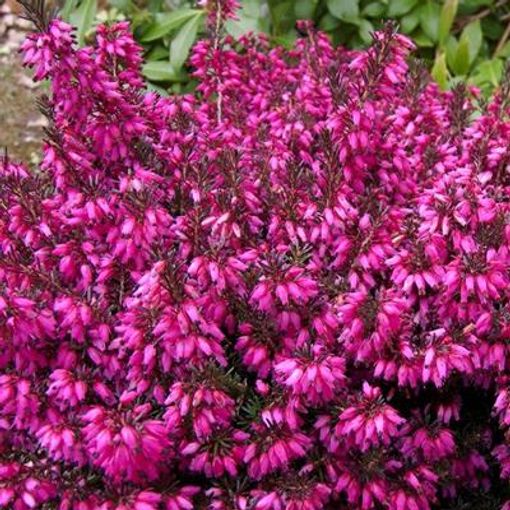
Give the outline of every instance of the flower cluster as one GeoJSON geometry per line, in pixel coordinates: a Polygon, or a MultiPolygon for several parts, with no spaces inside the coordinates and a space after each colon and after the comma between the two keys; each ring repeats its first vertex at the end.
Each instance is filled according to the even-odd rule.
{"type": "MultiPolygon", "coordinates": [[[[510,88],[505,86],[489,103],[478,103],[477,92],[463,86],[442,93],[410,55],[414,45],[389,27],[375,34],[371,48],[355,52],[333,48],[327,38],[304,22],[298,26],[303,35],[293,49],[271,48],[265,39],[251,35],[237,40],[215,33],[195,46],[190,62],[199,85],[195,94],[167,98],[145,90],[140,74],[141,54],[125,22],[99,27],[94,46],[77,48],[71,26],[53,18],[23,43],[24,61],[40,80],[50,80],[50,93],[40,104],[49,120],[40,168],[30,169],[3,157],[0,169],[0,508],[19,510],[329,510],[420,510],[466,508],[464,501],[478,501],[472,508],[509,508],[505,478],[510,478],[510,88]]],[[[235,6],[234,1],[206,2],[221,24],[235,6]]]]}

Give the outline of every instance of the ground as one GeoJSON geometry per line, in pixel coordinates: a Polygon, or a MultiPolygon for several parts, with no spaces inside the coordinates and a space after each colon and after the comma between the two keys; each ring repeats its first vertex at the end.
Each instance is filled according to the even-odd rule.
{"type": "Polygon", "coordinates": [[[38,85],[32,82],[29,71],[23,69],[18,51],[21,42],[30,28],[30,24],[13,13],[7,4],[0,5],[0,149],[3,153],[6,148],[11,159],[20,159],[29,164],[35,164],[40,158],[42,134],[42,130],[45,124],[45,120],[38,111],[35,101],[38,95],[42,93],[44,85],[38,85]]]}

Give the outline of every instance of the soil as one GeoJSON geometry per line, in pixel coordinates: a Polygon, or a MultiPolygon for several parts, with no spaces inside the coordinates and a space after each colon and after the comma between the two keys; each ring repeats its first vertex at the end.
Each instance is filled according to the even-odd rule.
{"type": "Polygon", "coordinates": [[[3,153],[6,149],[11,159],[23,161],[29,165],[34,165],[40,160],[43,131],[46,121],[37,108],[35,100],[43,91],[45,85],[32,82],[29,71],[22,67],[19,47],[26,35],[31,29],[31,24],[12,12],[11,7],[7,4],[2,4],[0,8],[0,149],[3,153]]]}

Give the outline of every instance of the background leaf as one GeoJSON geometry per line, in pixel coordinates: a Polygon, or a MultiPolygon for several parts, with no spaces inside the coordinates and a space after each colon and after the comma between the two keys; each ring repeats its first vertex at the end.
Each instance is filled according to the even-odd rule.
{"type": "MultiPolygon", "coordinates": [[[[425,62],[430,70],[435,64],[437,72],[442,62],[442,56],[436,61],[438,55],[443,55],[447,66],[448,87],[461,79],[468,79],[476,74],[479,81],[481,76],[488,76],[488,69],[495,72],[503,61],[510,56],[510,43],[505,34],[510,15],[510,0],[468,0],[240,0],[241,7],[237,14],[239,20],[229,20],[225,25],[226,32],[235,37],[251,32],[263,32],[268,35],[270,44],[291,47],[299,35],[296,29],[296,19],[311,19],[319,29],[325,31],[333,44],[353,48],[365,47],[370,43],[372,31],[381,29],[388,18],[396,21],[400,32],[409,36],[417,44],[417,50],[413,55],[425,62]],[[479,70],[479,64],[495,58],[499,61],[479,70]]],[[[199,12],[196,0],[100,0],[101,10],[95,15],[95,22],[128,19],[136,39],[144,44],[146,61],[172,60],[175,69],[180,69],[188,56],[191,47],[202,29],[202,23],[191,22],[199,12]]],[[[64,0],[63,14],[71,13],[79,27],[81,42],[91,31],[90,17],[87,13],[86,5],[94,7],[89,0],[64,0]]],[[[193,83],[189,75],[186,82],[172,86],[172,90],[193,90],[193,83]]],[[[483,91],[490,89],[492,80],[485,80],[483,91]]]]}
{"type": "Polygon", "coordinates": [[[77,0],[65,0],[64,5],[60,11],[60,15],[64,21],[70,21],[70,16],[72,11],[73,11],[77,4],[77,0]]]}
{"type": "Polygon", "coordinates": [[[447,68],[445,55],[443,52],[439,52],[437,55],[432,68],[431,73],[434,78],[442,90],[447,89],[448,77],[448,72],[447,68]]]}
{"type": "Polygon", "coordinates": [[[437,4],[431,0],[427,0],[421,7],[420,16],[420,24],[422,29],[424,33],[431,41],[435,42],[438,40],[439,26],[439,19],[441,10],[438,4],[437,4]]]}
{"type": "Polygon", "coordinates": [[[465,41],[469,49],[469,64],[473,63],[477,56],[480,50],[482,42],[483,36],[481,27],[479,19],[468,24],[464,29],[463,29],[459,44],[465,41]]]}
{"type": "MultiPolygon", "coordinates": [[[[226,24],[226,29],[229,34],[235,37],[239,37],[247,33],[251,32],[255,33],[267,31],[269,28],[269,20],[266,16],[261,18],[261,4],[260,0],[248,0],[243,2],[241,10],[237,14],[237,19],[228,20],[226,24]]],[[[309,4],[313,4],[313,2],[306,2],[309,4]]]]}
{"type": "Polygon", "coordinates": [[[171,63],[167,61],[153,61],[147,63],[143,66],[142,71],[143,75],[149,79],[157,82],[166,81],[174,82],[177,81],[182,81],[186,78],[184,74],[177,71],[171,63]]]}
{"type": "Polygon", "coordinates": [[[145,31],[141,38],[141,42],[149,42],[160,38],[166,35],[171,31],[181,26],[192,17],[199,15],[201,11],[193,9],[182,9],[167,13],[158,13],[155,17],[153,24],[145,31]]]}
{"type": "Polygon", "coordinates": [[[364,16],[371,17],[380,17],[384,15],[386,10],[386,6],[381,2],[371,2],[364,7],[361,14],[364,16]]]}
{"type": "Polygon", "coordinates": [[[97,12],[97,0],[83,0],[77,9],[70,14],[70,22],[77,27],[77,39],[80,46],[83,46],[86,33],[87,33],[92,26],[97,12]]]}
{"type": "Polygon", "coordinates": [[[469,44],[466,39],[461,37],[455,53],[455,56],[451,66],[454,71],[456,75],[464,75],[468,73],[470,66],[469,48],[469,44]]]}
{"type": "Polygon", "coordinates": [[[408,13],[410,11],[418,4],[418,0],[393,0],[388,3],[388,7],[387,16],[392,17],[401,16],[408,13]]]}
{"type": "Polygon", "coordinates": [[[294,4],[294,8],[295,14],[298,19],[302,19],[313,18],[316,7],[317,9],[318,0],[295,0],[294,4]]]}
{"type": "Polygon", "coordinates": [[[439,44],[442,46],[444,45],[447,39],[458,9],[458,0],[445,0],[442,8],[439,22],[438,35],[439,44]]]}
{"type": "Polygon", "coordinates": [[[420,22],[420,12],[419,8],[416,8],[401,18],[400,25],[401,28],[404,33],[410,33],[417,27],[420,22]]]}
{"type": "Polygon", "coordinates": [[[186,60],[190,50],[195,41],[199,28],[202,22],[202,13],[194,16],[185,23],[176,35],[174,39],[172,40],[170,48],[170,61],[175,69],[180,69],[186,60]]]}
{"type": "Polygon", "coordinates": [[[480,88],[483,93],[487,94],[496,87],[497,87],[501,80],[504,70],[504,65],[502,60],[497,58],[492,59],[481,62],[475,69],[470,79],[470,83],[480,88]]]}
{"type": "Polygon", "coordinates": [[[356,18],[359,14],[359,0],[328,0],[327,5],[330,13],[334,16],[339,19],[347,19],[356,18]]]}

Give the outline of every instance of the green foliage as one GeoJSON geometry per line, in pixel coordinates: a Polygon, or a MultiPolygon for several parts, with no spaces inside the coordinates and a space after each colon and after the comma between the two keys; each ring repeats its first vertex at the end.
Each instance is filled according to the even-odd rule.
{"type": "Polygon", "coordinates": [[[76,9],[72,9],[72,7],[66,6],[69,11],[69,19],[71,23],[77,27],[77,33],[78,43],[83,46],[86,34],[91,29],[97,12],[97,0],[83,0],[76,9]]]}
{"type": "Polygon", "coordinates": [[[171,42],[170,47],[170,62],[175,69],[181,69],[188,56],[190,50],[195,41],[202,22],[203,13],[199,11],[199,12],[186,21],[186,22],[179,30],[171,42]]]}
{"type": "MultiPolygon", "coordinates": [[[[510,56],[510,0],[242,0],[238,20],[227,22],[226,30],[236,37],[251,31],[268,33],[274,44],[291,45],[297,36],[295,25],[297,19],[313,19],[318,28],[327,32],[335,43],[355,48],[369,44],[371,32],[379,27],[388,19],[396,19],[402,32],[410,36],[418,46],[417,55],[426,61],[434,77],[442,88],[449,88],[460,80],[466,80],[488,93],[496,87],[506,59],[510,56]]],[[[186,61],[191,47],[196,39],[205,33],[205,16],[193,0],[109,0],[108,8],[97,13],[97,0],[66,0],[61,14],[79,27],[78,37],[81,44],[91,34],[94,19],[130,19],[136,38],[146,49],[147,63],[143,72],[148,79],[166,90],[190,90],[193,86],[186,72],[186,61]]]]}
{"type": "Polygon", "coordinates": [[[201,11],[194,9],[179,9],[171,12],[155,13],[154,20],[144,33],[142,35],[140,39],[141,43],[151,42],[164,37],[187,22],[201,14],[201,11]]]}
{"type": "Polygon", "coordinates": [[[444,46],[448,38],[457,12],[458,6],[458,0],[445,0],[441,12],[438,31],[439,43],[442,46],[444,46]]]}

